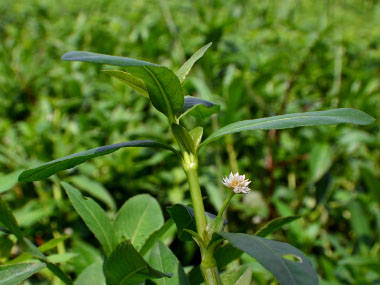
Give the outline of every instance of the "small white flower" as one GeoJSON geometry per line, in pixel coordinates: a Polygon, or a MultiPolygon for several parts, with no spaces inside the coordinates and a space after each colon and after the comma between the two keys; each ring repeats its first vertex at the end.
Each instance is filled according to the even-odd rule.
{"type": "Polygon", "coordinates": [[[248,179],[245,179],[245,175],[239,175],[239,173],[237,173],[233,174],[231,171],[230,175],[225,177],[222,182],[224,186],[225,186],[231,189],[236,193],[242,193],[246,194],[250,192],[251,189],[247,186],[252,182],[248,179]]]}

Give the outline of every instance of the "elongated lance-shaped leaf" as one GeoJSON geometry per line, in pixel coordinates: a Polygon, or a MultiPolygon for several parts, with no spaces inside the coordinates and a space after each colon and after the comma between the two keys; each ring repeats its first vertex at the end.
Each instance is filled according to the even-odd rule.
{"type": "Polygon", "coordinates": [[[333,124],[348,123],[360,125],[366,125],[373,122],[374,118],[363,112],[355,109],[347,108],[342,108],[333,110],[299,113],[290,114],[257,119],[240,121],[230,124],[218,130],[209,136],[200,146],[200,148],[221,137],[228,134],[250,130],[259,130],[282,129],[299,127],[304,126],[333,125],[333,124]]]}
{"type": "Polygon", "coordinates": [[[274,275],[281,285],[302,285],[307,284],[314,285],[318,285],[318,277],[313,268],[311,263],[301,251],[294,247],[286,243],[270,240],[255,236],[251,236],[246,234],[236,233],[219,232],[218,234],[229,241],[234,246],[252,256],[262,265],[274,275]],[[285,257],[291,256],[298,260],[296,261],[290,260],[285,257]]]}
{"type": "Polygon", "coordinates": [[[212,102],[195,97],[191,96],[185,96],[184,100],[184,104],[180,111],[178,111],[177,116],[179,118],[194,110],[195,108],[203,106],[205,110],[208,110],[210,114],[211,113],[219,112],[220,108],[220,106],[212,102]]]}
{"type": "Polygon", "coordinates": [[[184,103],[184,97],[181,84],[176,75],[166,67],[147,62],[125,57],[113,56],[88,52],[74,51],[66,53],[62,56],[62,60],[89,62],[120,66],[124,67],[125,70],[132,75],[140,79],[144,82],[149,95],[150,100],[155,108],[167,116],[170,122],[175,122],[175,115],[182,107],[184,103]]]}
{"type": "Polygon", "coordinates": [[[127,285],[138,284],[148,279],[166,277],[170,277],[170,275],[160,272],[152,268],[136,250],[129,241],[124,241],[118,245],[106,261],[104,265],[104,269],[106,277],[106,283],[109,285],[127,285]]]}
{"type": "Polygon", "coordinates": [[[177,75],[181,83],[182,83],[191,69],[195,62],[199,60],[204,54],[207,50],[212,44],[212,42],[209,43],[201,48],[197,51],[183,64],[179,70],[178,69],[177,75]]]}
{"type": "Polygon", "coordinates": [[[113,77],[118,79],[129,86],[137,92],[142,95],[148,98],[149,98],[148,90],[147,89],[143,80],[132,75],[130,73],[118,70],[104,70],[102,71],[106,73],[113,77]]]}
{"type": "Polygon", "coordinates": [[[126,142],[104,146],[92,149],[67,156],[52,161],[41,165],[35,168],[30,169],[22,172],[18,179],[20,181],[25,182],[29,182],[44,179],[60,171],[72,168],[73,167],[85,162],[90,159],[112,153],[121,148],[128,147],[153,147],[167,149],[177,153],[175,149],[170,146],[156,141],[148,140],[136,140],[134,141],[126,142]]]}
{"type": "Polygon", "coordinates": [[[103,247],[108,256],[112,251],[118,244],[118,239],[114,230],[111,222],[104,210],[93,200],[89,198],[85,198],[81,195],[80,191],[66,182],[62,182],[62,186],[63,186],[72,203],[74,208],[81,217],[87,226],[95,236],[103,247]]]}
{"type": "Polygon", "coordinates": [[[300,218],[302,216],[298,215],[296,215],[292,216],[280,217],[270,221],[263,227],[258,230],[255,234],[256,235],[262,237],[264,237],[279,229],[283,226],[296,220],[300,218]]]}
{"type": "Polygon", "coordinates": [[[22,264],[6,265],[0,265],[0,284],[3,285],[11,285],[18,284],[32,275],[45,268],[47,264],[43,263],[20,263],[22,264]]]}

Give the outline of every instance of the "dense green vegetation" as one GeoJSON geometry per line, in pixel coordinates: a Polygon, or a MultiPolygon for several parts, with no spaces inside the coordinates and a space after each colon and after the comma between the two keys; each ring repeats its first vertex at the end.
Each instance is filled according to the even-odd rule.
{"type": "MultiPolygon", "coordinates": [[[[184,85],[185,93],[221,104],[221,113],[199,123],[205,126],[206,135],[219,128],[235,121],[291,113],[349,107],[359,109],[377,118],[380,107],[380,25],[380,4],[376,1],[209,1],[81,1],[64,0],[59,3],[37,0],[26,2],[5,0],[0,3],[0,140],[0,191],[2,199],[8,203],[25,235],[39,246],[54,238],[60,238],[45,251],[53,255],[51,262],[60,264],[64,271],[75,278],[89,265],[102,257],[99,245],[73,208],[60,184],[63,179],[97,200],[112,218],[126,200],[137,194],[148,193],[157,198],[165,216],[169,216],[166,207],[178,203],[186,204],[190,202],[186,178],[175,157],[168,151],[140,148],[125,149],[108,156],[100,157],[39,182],[10,184],[19,173],[3,176],[15,171],[32,167],[69,154],[109,144],[138,139],[154,139],[171,143],[165,116],[153,109],[147,100],[122,83],[102,71],[106,66],[61,61],[60,57],[67,51],[78,50],[125,56],[162,64],[176,71],[195,50],[212,41],[213,45],[191,71],[184,85]]],[[[223,176],[236,168],[253,180],[254,193],[233,199],[227,214],[229,231],[253,234],[270,219],[283,216],[303,215],[298,219],[270,235],[272,239],[287,242],[302,250],[311,260],[319,275],[321,284],[380,284],[380,180],[380,133],[379,122],[367,126],[344,125],[275,131],[242,132],[212,143],[201,156],[200,180],[202,188],[208,197],[207,211],[216,214],[228,192],[220,183],[223,176]]],[[[193,242],[180,243],[173,230],[162,239],[180,259],[186,270],[199,263],[199,254],[193,242]]],[[[238,261],[227,266],[230,270],[242,264],[251,265],[255,284],[272,284],[274,277],[247,254],[238,261]]],[[[0,232],[0,264],[6,263],[20,254],[21,248],[13,245],[14,239],[0,232]]],[[[33,284],[61,284],[47,269],[28,280],[33,284]]],[[[185,124],[190,128],[197,123],[188,119],[185,124]]]]}

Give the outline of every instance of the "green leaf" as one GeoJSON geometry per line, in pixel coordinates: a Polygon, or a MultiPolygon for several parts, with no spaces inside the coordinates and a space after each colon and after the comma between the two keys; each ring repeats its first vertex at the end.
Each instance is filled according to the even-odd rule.
{"type": "Polygon", "coordinates": [[[15,235],[18,239],[22,239],[23,235],[18,225],[16,220],[11,211],[11,210],[7,204],[3,201],[1,197],[0,198],[0,226],[6,229],[15,235]]]}
{"type": "Polygon", "coordinates": [[[196,127],[189,132],[192,138],[194,143],[194,147],[197,148],[199,145],[201,141],[203,134],[203,128],[199,126],[200,127],[196,127]]]}
{"type": "Polygon", "coordinates": [[[245,265],[243,266],[242,266],[237,269],[233,269],[222,274],[221,278],[223,285],[246,285],[251,284],[252,276],[252,270],[250,266],[251,265],[245,265]]]}
{"type": "Polygon", "coordinates": [[[197,232],[195,219],[193,215],[191,215],[189,208],[183,205],[179,204],[176,204],[170,207],[167,207],[167,210],[174,221],[176,225],[178,238],[183,241],[191,241],[193,240],[192,235],[185,231],[183,230],[188,229],[197,232]]]}
{"type": "Polygon", "coordinates": [[[198,119],[202,120],[207,118],[213,114],[220,112],[220,105],[218,105],[209,101],[201,99],[196,97],[190,96],[185,96],[184,103],[183,107],[178,111],[177,116],[179,119],[187,114],[189,114],[193,116],[198,119]]]}
{"type": "Polygon", "coordinates": [[[183,150],[189,153],[195,153],[195,148],[193,140],[191,136],[187,130],[183,127],[177,124],[173,123],[172,123],[171,127],[174,135],[178,141],[178,142],[183,150]]]}
{"type": "Polygon", "coordinates": [[[106,261],[104,265],[104,269],[106,277],[106,281],[107,285],[128,285],[137,284],[144,281],[146,279],[166,277],[170,277],[170,275],[160,272],[152,268],[135,249],[129,241],[124,241],[118,245],[106,261]]]}
{"type": "Polygon", "coordinates": [[[70,199],[74,207],[77,212],[81,217],[87,226],[93,233],[103,247],[106,254],[109,255],[116,246],[118,242],[118,240],[110,220],[104,211],[96,202],[89,198],[85,198],[81,195],[80,191],[75,188],[66,182],[61,183],[70,199]]]}
{"type": "Polygon", "coordinates": [[[81,152],[60,158],[41,165],[35,168],[27,170],[21,173],[18,179],[19,181],[28,182],[39,180],[46,178],[60,171],[72,168],[73,167],[85,162],[90,159],[101,156],[109,154],[114,152],[121,148],[128,147],[154,147],[166,149],[176,152],[172,147],[162,143],[150,140],[136,140],[134,141],[126,142],[104,146],[81,152]]]}
{"type": "Polygon", "coordinates": [[[154,245],[157,240],[158,240],[166,234],[171,228],[174,224],[174,222],[172,218],[168,219],[161,228],[152,233],[141,248],[139,252],[142,256],[146,256],[145,255],[154,245]]]}
{"type": "Polygon", "coordinates": [[[5,237],[0,237],[0,259],[4,257],[8,258],[8,255],[9,257],[11,251],[14,244],[13,243],[9,238],[5,237]]]}
{"type": "Polygon", "coordinates": [[[250,130],[259,130],[282,129],[306,126],[329,125],[343,123],[348,123],[362,125],[366,125],[373,122],[374,118],[363,112],[358,110],[346,108],[332,110],[290,114],[250,120],[241,121],[230,124],[218,130],[209,136],[200,146],[200,148],[225,135],[238,132],[250,130]]]}
{"type": "Polygon", "coordinates": [[[147,194],[140,194],[142,195],[137,195],[131,198],[122,206],[117,215],[114,222],[114,228],[120,240],[125,239],[129,239],[135,248],[138,250],[142,247],[144,243],[152,233],[161,228],[164,223],[162,212],[159,203],[151,196],[147,194]]]}
{"type": "Polygon", "coordinates": [[[181,67],[178,71],[177,73],[177,77],[178,77],[181,83],[182,83],[191,69],[195,62],[199,60],[204,54],[207,50],[212,44],[212,42],[209,43],[201,48],[192,55],[181,67]]]}
{"type": "Polygon", "coordinates": [[[81,176],[75,176],[71,177],[69,181],[72,182],[75,186],[84,191],[106,204],[112,211],[116,211],[116,206],[115,202],[113,198],[109,193],[107,189],[104,186],[97,182],[88,178],[88,177],[80,175],[81,176]]]}
{"type": "Polygon", "coordinates": [[[219,232],[218,234],[230,241],[232,245],[252,256],[262,265],[273,274],[280,284],[285,285],[289,285],[318,284],[318,277],[312,266],[311,262],[306,257],[303,253],[294,247],[286,243],[265,239],[260,237],[247,235],[248,234],[219,232]],[[290,255],[294,257],[299,261],[292,261],[285,257],[290,255]]]}
{"type": "Polygon", "coordinates": [[[147,62],[128,58],[126,57],[112,56],[88,52],[75,51],[69,52],[62,56],[62,60],[89,62],[120,66],[124,67],[128,73],[144,81],[150,99],[155,108],[167,116],[170,122],[175,122],[175,115],[182,107],[184,103],[184,97],[181,84],[177,77],[172,71],[165,67],[147,62]]]}
{"type": "Polygon", "coordinates": [[[18,177],[23,170],[18,170],[11,173],[0,177],[0,194],[9,190],[13,188],[18,182],[18,177]]]}
{"type": "Polygon", "coordinates": [[[143,80],[132,75],[130,73],[118,70],[104,70],[102,71],[118,79],[129,86],[137,92],[142,95],[148,98],[149,98],[148,90],[147,89],[143,80]]]}
{"type": "Polygon", "coordinates": [[[157,270],[164,272],[169,272],[173,274],[171,278],[164,277],[164,278],[156,280],[155,283],[158,285],[179,285],[177,284],[186,285],[191,285],[182,267],[177,258],[168,247],[159,240],[152,249],[149,256],[148,261],[151,266],[157,270]]]}
{"type": "Polygon", "coordinates": [[[45,268],[47,264],[43,263],[21,263],[23,264],[7,265],[0,265],[0,284],[3,285],[12,285],[17,284],[28,278],[32,275],[45,268]]]}
{"type": "Polygon", "coordinates": [[[98,262],[97,262],[90,265],[83,271],[81,273],[76,280],[75,279],[74,285],[89,285],[87,284],[96,285],[106,285],[106,282],[105,277],[103,271],[103,264],[98,262]]]}
{"type": "Polygon", "coordinates": [[[284,225],[292,222],[300,218],[302,216],[298,215],[293,216],[281,217],[272,220],[265,225],[256,232],[255,235],[262,237],[266,237],[267,236],[273,232],[279,229],[284,225]]]}
{"type": "Polygon", "coordinates": [[[329,144],[325,143],[318,143],[313,145],[313,147],[311,151],[311,156],[309,160],[310,178],[311,182],[313,183],[320,180],[322,177],[328,170],[331,167],[333,159],[333,151],[329,144]]]}

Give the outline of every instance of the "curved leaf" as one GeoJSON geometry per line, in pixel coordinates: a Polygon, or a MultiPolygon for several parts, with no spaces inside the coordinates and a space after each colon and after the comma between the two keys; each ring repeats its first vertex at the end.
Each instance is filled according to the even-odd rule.
{"type": "Polygon", "coordinates": [[[11,285],[18,284],[32,275],[45,268],[46,267],[46,263],[20,263],[22,264],[6,265],[0,265],[0,284],[3,285],[11,285]]]}
{"type": "Polygon", "coordinates": [[[139,250],[151,234],[160,228],[165,223],[159,203],[151,196],[147,194],[140,194],[142,195],[137,195],[131,198],[122,206],[117,215],[114,222],[114,228],[120,239],[129,239],[135,248],[139,250]]]}
{"type": "Polygon", "coordinates": [[[129,241],[124,241],[118,245],[106,261],[104,265],[104,269],[106,277],[106,284],[111,285],[127,285],[138,284],[146,279],[166,277],[170,277],[170,275],[160,272],[152,268],[135,249],[129,241]]]}
{"type": "Polygon", "coordinates": [[[168,117],[170,122],[175,122],[175,115],[182,107],[184,103],[184,97],[181,84],[176,75],[166,67],[147,62],[124,57],[106,55],[88,52],[74,51],[66,53],[62,56],[62,60],[77,61],[99,63],[111,65],[122,66],[130,74],[140,79],[144,82],[149,95],[150,100],[156,109],[163,113],[168,117]]]}
{"type": "Polygon", "coordinates": [[[206,100],[191,96],[185,96],[184,103],[183,107],[178,111],[177,115],[178,119],[189,113],[191,115],[199,119],[203,119],[211,115],[219,112],[220,110],[220,106],[216,104],[206,100]]]}
{"type": "Polygon", "coordinates": [[[130,73],[118,70],[104,70],[102,71],[118,79],[129,86],[137,92],[142,95],[149,98],[148,90],[147,89],[143,80],[132,75],[130,73]]]}
{"type": "Polygon", "coordinates": [[[301,251],[294,247],[286,243],[270,240],[255,236],[251,236],[246,234],[236,233],[219,232],[218,234],[229,241],[234,246],[252,256],[262,265],[273,274],[281,285],[302,285],[307,284],[314,285],[318,285],[318,277],[313,268],[311,263],[301,251]],[[297,261],[293,261],[283,257],[289,255],[296,257],[297,261]]]}
{"type": "Polygon", "coordinates": [[[75,188],[66,182],[61,183],[70,199],[75,209],[87,226],[95,236],[103,247],[108,256],[116,246],[118,242],[118,240],[110,220],[104,211],[96,202],[89,198],[85,198],[81,195],[80,191],[75,188]]]}
{"type": "Polygon", "coordinates": [[[209,43],[201,48],[197,51],[183,64],[179,70],[178,69],[177,75],[181,83],[182,83],[191,69],[195,62],[199,60],[204,54],[207,50],[212,44],[212,42],[209,43]]]}
{"type": "Polygon", "coordinates": [[[230,124],[218,130],[209,136],[199,147],[202,147],[215,140],[225,135],[238,132],[250,130],[259,130],[282,129],[306,126],[329,125],[343,123],[348,123],[362,125],[366,125],[372,123],[375,119],[361,111],[349,108],[341,108],[332,110],[290,114],[250,120],[241,121],[230,124]]]}
{"type": "Polygon", "coordinates": [[[101,156],[109,154],[121,148],[128,147],[154,147],[166,149],[170,150],[176,153],[176,150],[170,146],[162,143],[150,140],[136,140],[134,141],[126,142],[104,146],[81,152],[60,158],[41,165],[35,168],[24,171],[21,174],[18,178],[19,181],[25,182],[29,182],[43,179],[48,177],[62,170],[66,170],[85,162],[90,159],[101,156]]]}

